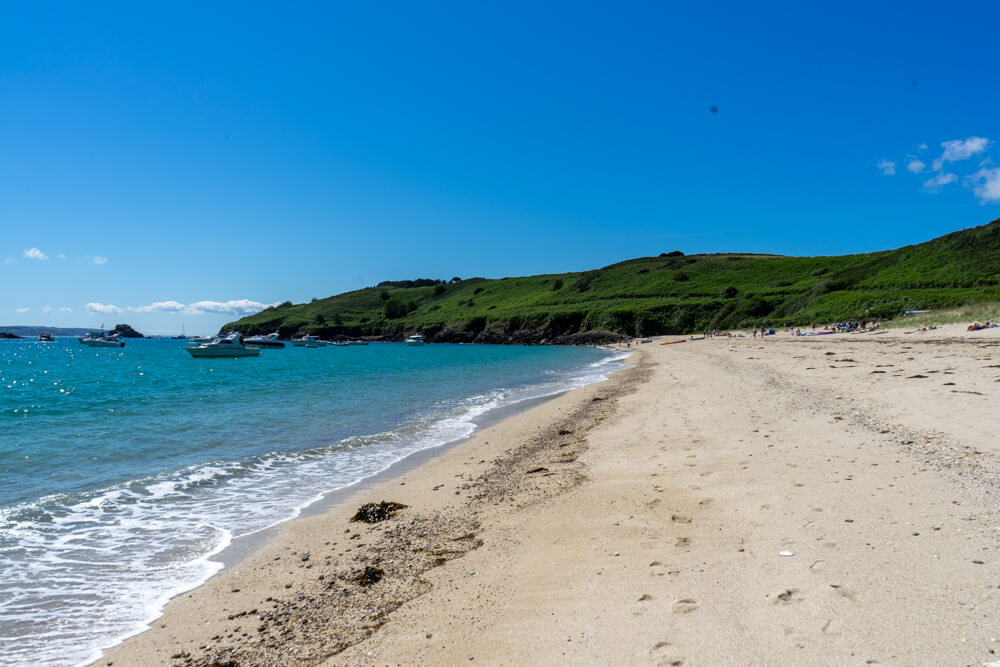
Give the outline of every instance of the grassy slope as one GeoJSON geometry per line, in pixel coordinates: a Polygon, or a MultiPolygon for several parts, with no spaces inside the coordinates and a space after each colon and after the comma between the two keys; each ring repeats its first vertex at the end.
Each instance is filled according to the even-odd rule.
{"type": "Polygon", "coordinates": [[[918,245],[867,254],[824,257],[791,257],[730,254],[637,258],[592,271],[490,280],[475,278],[441,287],[368,288],[307,303],[269,309],[226,326],[252,333],[279,330],[285,335],[308,331],[325,335],[395,335],[420,330],[431,335],[455,334],[495,340],[508,339],[516,330],[540,330],[544,338],[590,330],[610,330],[630,334],[684,333],[711,328],[728,328],[737,326],[824,323],[839,319],[892,317],[907,309],[952,307],[976,301],[1000,300],[1000,220],[983,226],[950,234],[918,245]],[[383,291],[392,299],[410,305],[412,311],[400,318],[386,318],[383,291]]]}

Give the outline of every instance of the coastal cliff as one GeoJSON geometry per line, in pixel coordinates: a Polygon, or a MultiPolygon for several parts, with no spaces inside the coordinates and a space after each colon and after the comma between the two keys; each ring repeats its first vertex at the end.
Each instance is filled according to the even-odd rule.
{"type": "Polygon", "coordinates": [[[952,233],[920,244],[866,254],[808,257],[732,253],[691,255],[678,251],[629,260],[591,271],[495,279],[455,277],[449,280],[423,279],[383,282],[378,285],[300,304],[287,302],[225,325],[224,329],[251,334],[278,332],[283,338],[308,333],[331,338],[366,338],[372,340],[400,340],[417,331],[429,341],[530,344],[587,344],[615,342],[625,336],[641,336],[758,326],[804,326],[841,320],[893,318],[908,310],[954,307],[972,302],[1000,300],[1000,223],[999,219],[983,226],[952,233]]]}

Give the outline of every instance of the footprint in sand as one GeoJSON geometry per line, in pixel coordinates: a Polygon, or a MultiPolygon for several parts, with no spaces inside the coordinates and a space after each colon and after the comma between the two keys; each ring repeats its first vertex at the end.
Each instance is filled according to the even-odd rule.
{"type": "Polygon", "coordinates": [[[701,477],[707,477],[713,474],[711,471],[707,471],[700,474],[701,477]]]}
{"type": "Polygon", "coordinates": [[[688,537],[678,537],[675,543],[675,547],[687,547],[691,545],[691,539],[688,537]]]}
{"type": "Polygon", "coordinates": [[[673,608],[673,612],[677,614],[687,614],[695,611],[698,607],[696,600],[689,598],[685,598],[674,603],[673,608]]]}
{"type": "Polygon", "coordinates": [[[650,657],[654,660],[653,664],[657,667],[682,667],[685,663],[684,659],[669,655],[672,651],[672,645],[667,641],[660,641],[653,646],[650,650],[650,657]]]}
{"type": "Polygon", "coordinates": [[[712,498],[707,498],[698,502],[699,505],[704,506],[713,503],[714,499],[712,498]]]}
{"type": "Polygon", "coordinates": [[[675,514],[671,516],[671,521],[676,523],[680,523],[687,524],[692,522],[691,518],[687,516],[679,514],[675,514]]]}
{"type": "Polygon", "coordinates": [[[796,604],[804,601],[804,596],[796,589],[787,589],[777,594],[774,598],[773,604],[781,605],[796,604]]]}
{"type": "Polygon", "coordinates": [[[840,596],[845,598],[853,602],[857,602],[857,595],[855,592],[845,588],[840,585],[836,584],[830,584],[831,588],[840,596]]]}
{"type": "Polygon", "coordinates": [[[844,625],[842,621],[838,619],[828,619],[821,629],[822,634],[837,635],[843,634],[844,625]]]}
{"type": "Polygon", "coordinates": [[[811,572],[819,572],[823,571],[826,567],[826,560],[815,560],[809,568],[811,572]]]}

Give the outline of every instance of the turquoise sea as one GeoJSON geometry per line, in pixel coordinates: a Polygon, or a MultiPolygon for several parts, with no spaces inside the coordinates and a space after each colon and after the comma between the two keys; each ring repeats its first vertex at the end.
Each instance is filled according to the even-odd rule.
{"type": "Polygon", "coordinates": [[[293,517],[327,492],[357,483],[415,452],[466,438],[488,412],[593,382],[621,366],[624,355],[594,348],[440,345],[412,348],[401,344],[264,350],[258,359],[193,359],[183,350],[184,340],[128,340],[124,348],[91,349],[70,338],[54,342],[0,341],[0,663],[7,665],[77,665],[97,659],[101,650],[151,624],[170,597],[197,586],[222,567],[209,559],[234,540],[293,517]]]}

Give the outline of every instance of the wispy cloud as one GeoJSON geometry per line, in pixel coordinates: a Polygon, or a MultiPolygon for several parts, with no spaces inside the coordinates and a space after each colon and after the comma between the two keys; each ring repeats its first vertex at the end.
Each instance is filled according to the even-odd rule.
{"type": "Polygon", "coordinates": [[[155,302],[149,305],[132,308],[128,309],[137,312],[183,312],[186,308],[185,304],[175,301],[163,301],[161,302],[155,302]]]}
{"type": "Polygon", "coordinates": [[[48,305],[48,304],[42,308],[42,312],[47,313],[51,312],[53,310],[52,309],[51,305],[48,305]]]}
{"type": "Polygon", "coordinates": [[[173,300],[155,302],[148,305],[136,307],[130,307],[126,310],[134,312],[146,313],[157,312],[180,313],[195,315],[209,313],[225,313],[234,315],[255,313],[279,303],[268,304],[246,299],[222,302],[207,300],[186,304],[173,300]]]}
{"type": "Polygon", "coordinates": [[[104,304],[97,302],[89,302],[86,307],[89,313],[94,313],[115,314],[124,312],[124,310],[114,305],[104,304]]]}
{"type": "Polygon", "coordinates": [[[66,255],[64,254],[59,254],[58,253],[57,258],[61,260],[65,260],[66,259],[66,255]]]}
{"type": "Polygon", "coordinates": [[[928,148],[928,144],[924,143],[922,143],[918,146],[918,150],[925,150],[928,148]]]}
{"type": "Polygon", "coordinates": [[[956,182],[958,178],[954,173],[939,173],[932,178],[924,182],[923,186],[926,191],[933,193],[939,192],[942,187],[948,184],[956,182]]]}
{"type": "Polygon", "coordinates": [[[23,257],[31,259],[46,261],[50,259],[45,253],[35,247],[28,249],[23,252],[23,257]]]}
{"type": "Polygon", "coordinates": [[[954,140],[942,142],[943,151],[942,155],[933,161],[933,169],[937,171],[941,170],[946,163],[956,162],[967,159],[973,156],[984,152],[991,143],[989,139],[982,137],[970,137],[965,140],[954,140]]]}
{"type": "Polygon", "coordinates": [[[879,162],[877,166],[881,171],[883,175],[895,175],[896,162],[883,159],[879,162]]]}
{"type": "Polygon", "coordinates": [[[108,262],[108,258],[100,256],[95,256],[93,259],[93,263],[99,265],[103,265],[107,263],[108,262]]]}
{"type": "Polygon", "coordinates": [[[30,311],[30,308],[26,307],[22,307],[24,308],[17,308],[15,312],[20,313],[24,313],[30,311]]]}
{"type": "Polygon", "coordinates": [[[988,169],[984,168],[973,174],[968,176],[966,182],[973,187],[974,194],[979,198],[981,204],[990,203],[996,203],[1000,202],[1000,168],[988,169]]]}
{"type": "Polygon", "coordinates": [[[12,257],[7,257],[3,259],[5,265],[6,264],[11,264],[15,262],[15,259],[12,257]]]}
{"type": "Polygon", "coordinates": [[[67,307],[62,307],[58,308],[59,312],[65,312],[70,313],[74,311],[71,308],[67,307]]]}
{"type": "Polygon", "coordinates": [[[246,299],[240,300],[232,300],[224,302],[214,301],[201,301],[191,304],[187,307],[189,311],[238,314],[258,312],[268,307],[279,305],[280,301],[272,304],[267,304],[246,299]]]}
{"type": "Polygon", "coordinates": [[[926,168],[926,164],[918,159],[913,159],[907,164],[906,168],[913,173],[920,173],[926,168]]]}

